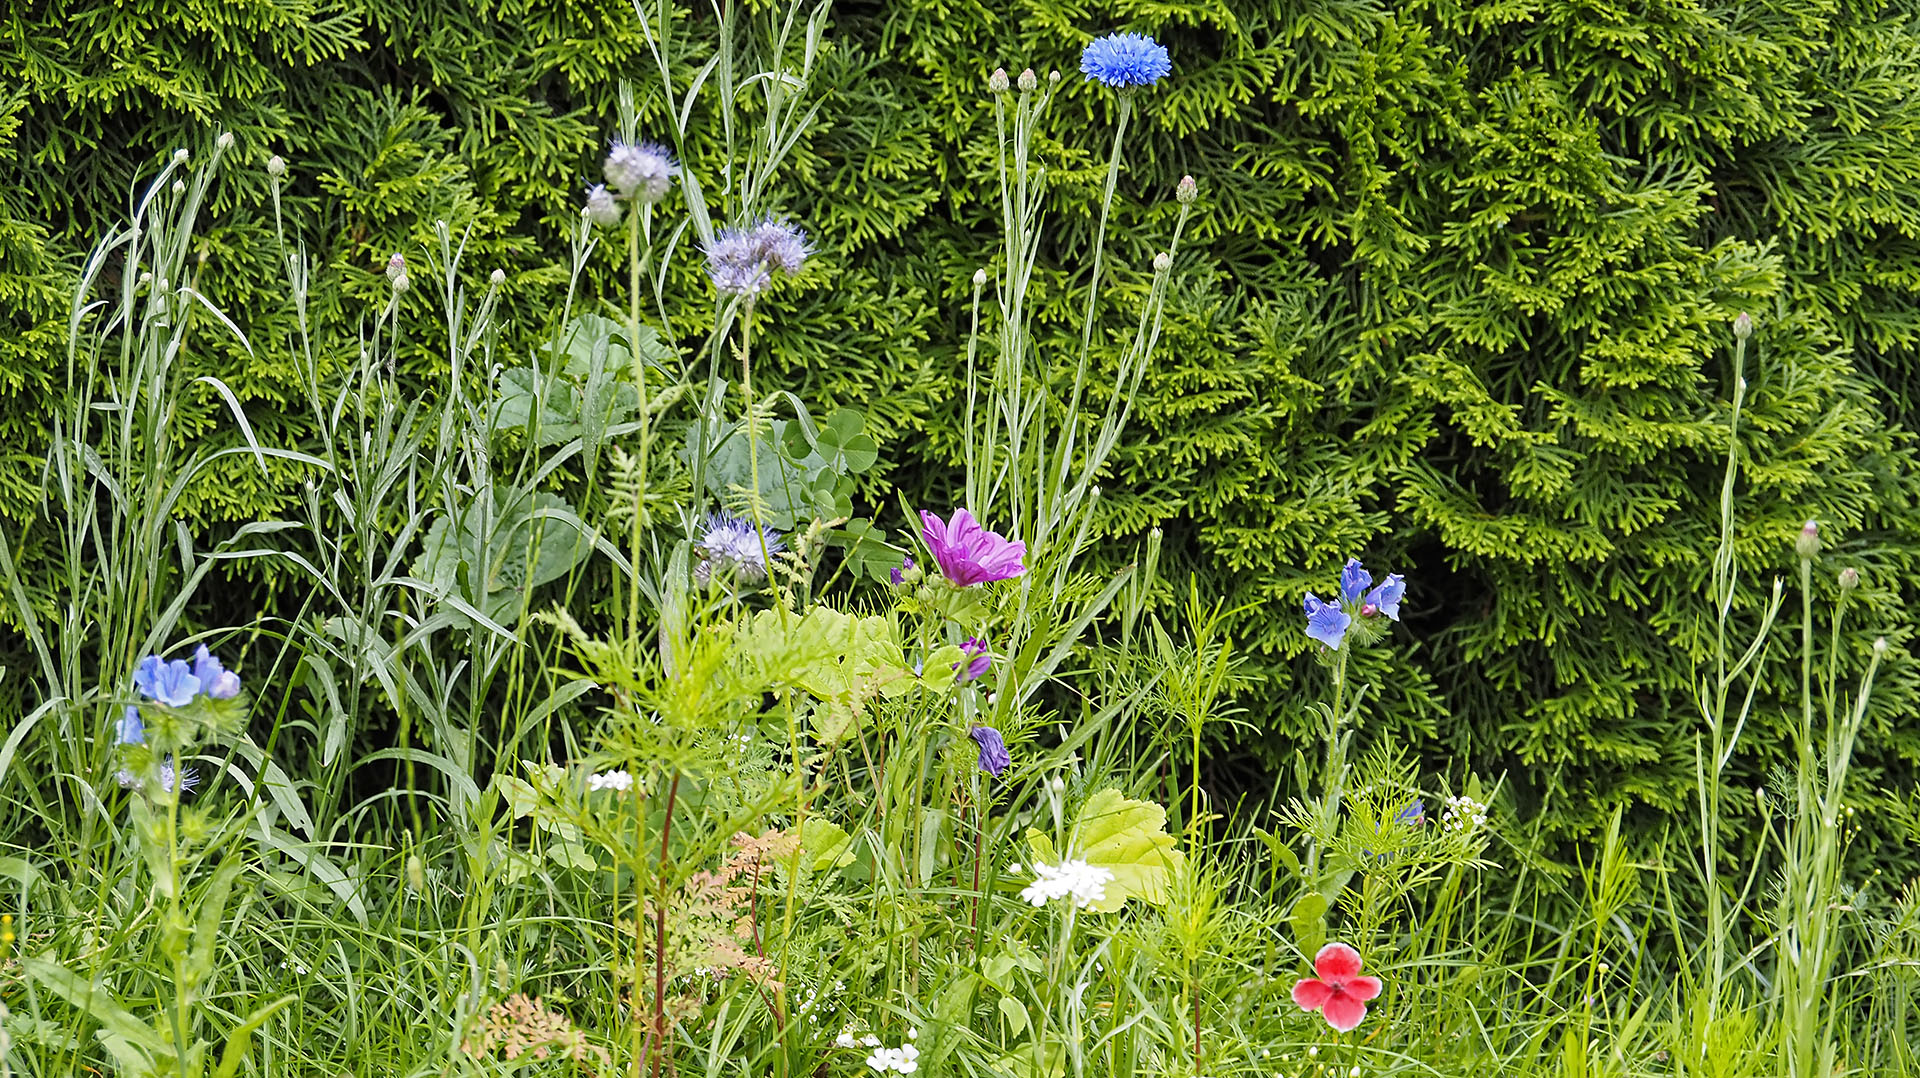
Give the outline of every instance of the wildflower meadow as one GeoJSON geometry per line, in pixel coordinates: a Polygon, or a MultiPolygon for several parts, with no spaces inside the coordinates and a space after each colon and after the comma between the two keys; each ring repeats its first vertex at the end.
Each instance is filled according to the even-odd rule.
{"type": "MultiPolygon", "coordinates": [[[[471,138],[540,154],[561,214],[446,168],[404,196],[434,209],[414,241],[341,266],[324,203],[375,197],[253,122],[180,96],[198,134],[115,178],[126,199],[88,207],[89,247],[43,274],[9,261],[28,241],[0,215],[0,299],[60,280],[62,305],[17,334],[45,409],[11,427],[0,522],[0,1076],[628,1076],[632,1078],[1359,1078],[1376,1075],[1753,1078],[1920,1074],[1920,918],[1906,612],[1913,490],[1906,434],[1871,434],[1847,343],[1771,292],[1794,253],[1718,246],[1714,272],[1600,263],[1554,269],[1551,289],[1659,289],[1687,362],[1645,371],[1647,325],[1600,321],[1589,337],[1621,370],[1536,376],[1539,410],[1617,455],[1573,456],[1459,359],[1467,346],[1524,354],[1546,321],[1483,334],[1456,308],[1357,278],[1356,307],[1380,315],[1336,364],[1255,377],[1246,395],[1210,377],[1167,381],[1217,323],[1249,358],[1346,316],[1303,302],[1240,319],[1270,276],[1377,258],[1403,226],[1374,161],[1410,150],[1345,133],[1304,155],[1299,191],[1347,170],[1374,201],[1235,240],[1214,206],[1277,221],[1252,180],[1278,174],[1257,131],[1224,146],[1172,95],[1229,46],[1203,34],[1162,38],[1146,7],[1252,45],[1379,13],[1361,4],[1253,15],[1195,5],[1005,6],[1077,65],[980,54],[960,94],[991,120],[953,155],[967,194],[897,233],[847,231],[836,202],[907,213],[906,203],[836,186],[829,129],[876,152],[925,134],[846,74],[834,4],[779,0],[698,8],[636,0],[565,44],[579,63],[616,40],[636,55],[576,156],[538,118],[477,121],[471,138]],[[1434,424],[1415,396],[1512,465],[1503,492],[1454,480],[1459,454],[1389,436],[1434,424]],[[1549,480],[1625,500],[1625,524],[1538,506],[1549,480]],[[944,250],[878,276],[846,256],[853,242],[903,245],[922,232],[944,250]],[[840,368],[911,356],[894,392],[848,392],[840,368]],[[1388,351],[1418,333],[1426,344],[1386,381],[1413,396],[1368,398],[1388,351]],[[1251,436],[1270,487],[1207,456],[1251,436]],[[1338,396],[1326,420],[1278,420],[1281,397],[1338,396]],[[1532,585],[1473,573],[1478,556],[1542,565],[1532,585]],[[1700,396],[1684,416],[1641,390],[1662,377],[1700,396]],[[1149,181],[1165,163],[1224,159],[1239,169],[1149,181]],[[1360,474],[1390,464],[1412,478],[1386,497],[1360,474]],[[1590,391],[1635,420],[1624,433],[1599,421],[1590,391]],[[1170,414],[1200,425],[1187,450],[1167,446],[1170,414]],[[917,323],[873,297],[910,295],[917,323]]],[[[1476,204],[1463,187],[1443,238],[1508,228],[1514,248],[1478,247],[1481,268],[1518,265],[1530,209],[1476,204]]],[[[1413,5],[1446,26],[1550,23],[1550,5],[1413,5]]],[[[419,95],[361,109],[398,160],[419,95]]],[[[1900,328],[1861,336],[1886,379],[1906,378],[1900,328]]],[[[1600,214],[1666,213],[1652,193],[1593,190],[1600,214]]],[[[1486,290],[1543,311],[1550,282],[1514,272],[1486,290]]],[[[1537,138],[1516,104],[1509,127],[1473,128],[1489,155],[1537,138]]],[[[1366,110],[1416,110],[1396,93],[1386,44],[1366,110]]],[[[1474,92],[1511,103],[1542,90],[1527,67],[1474,92]]],[[[1782,41],[1824,18],[1796,9],[1739,40],[1782,41]]],[[[1898,247],[1864,217],[1821,242],[1898,247]]],[[[1528,165],[1545,173],[1588,151],[1565,143],[1528,165]]],[[[301,8],[316,51],[342,25],[301,8]]],[[[938,30],[889,42],[924,57],[938,30]]],[[[1651,243],[1622,223],[1616,253],[1651,243]]]]}

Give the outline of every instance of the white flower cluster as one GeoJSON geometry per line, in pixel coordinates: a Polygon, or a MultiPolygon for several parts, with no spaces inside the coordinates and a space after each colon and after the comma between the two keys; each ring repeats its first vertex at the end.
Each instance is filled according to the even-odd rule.
{"type": "Polygon", "coordinates": [[[634,777],[625,769],[592,774],[587,782],[590,791],[610,790],[621,793],[630,791],[634,783],[634,777]]]}
{"type": "Polygon", "coordinates": [[[1037,863],[1032,866],[1037,878],[1021,892],[1021,897],[1037,908],[1056,898],[1070,897],[1078,908],[1085,908],[1105,899],[1105,886],[1116,878],[1109,870],[1091,865],[1083,860],[1066,860],[1057,865],[1037,863]]]}
{"type": "Polygon", "coordinates": [[[836,1046],[843,1048],[863,1047],[873,1049],[865,1061],[868,1067],[881,1075],[890,1071],[905,1075],[914,1073],[918,1068],[919,1051],[913,1042],[918,1036],[918,1028],[910,1028],[907,1034],[907,1041],[899,1048],[884,1047],[878,1037],[870,1033],[858,1037],[844,1029],[835,1039],[836,1046]]]}
{"type": "MultiPolygon", "coordinates": [[[[831,1009],[832,998],[845,990],[844,981],[836,980],[831,987],[823,992],[810,985],[803,986],[796,994],[798,999],[797,1014],[811,1014],[814,1024],[823,1024],[827,1019],[827,1011],[831,1009]]],[[[844,1038],[849,1042],[840,1044],[841,1047],[854,1047],[850,1035],[843,1032],[837,1042],[844,1038]]]]}
{"type": "Polygon", "coordinates": [[[1442,826],[1448,831],[1466,831],[1484,828],[1488,823],[1486,812],[1487,806],[1464,795],[1446,797],[1442,826]]]}

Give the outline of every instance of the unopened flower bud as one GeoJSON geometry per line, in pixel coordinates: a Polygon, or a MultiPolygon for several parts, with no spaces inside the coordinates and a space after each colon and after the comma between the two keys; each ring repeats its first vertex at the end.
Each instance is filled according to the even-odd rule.
{"type": "Polygon", "coordinates": [[[1004,68],[996,68],[990,75],[988,79],[988,89],[995,94],[1004,93],[1010,88],[1010,80],[1004,68]]]}
{"type": "Polygon", "coordinates": [[[216,146],[219,150],[223,151],[231,149],[235,140],[233,135],[229,132],[223,132],[216,138],[216,146]]]}
{"type": "Polygon", "coordinates": [[[506,275],[503,269],[496,268],[490,275],[489,280],[492,285],[496,287],[503,285],[506,279],[506,275]]]}
{"type": "Polygon", "coordinates": [[[277,154],[270,157],[265,165],[270,178],[278,179],[284,176],[287,170],[287,162],[277,154]]]}
{"type": "Polygon", "coordinates": [[[417,853],[409,853],[405,863],[405,872],[408,885],[416,894],[424,894],[426,887],[426,883],[423,862],[417,853]]]}
{"type": "Polygon", "coordinates": [[[1017,84],[1019,90],[1023,92],[1030,92],[1036,89],[1038,85],[1037,77],[1030,67],[1022,71],[1018,77],[1017,84]]]}
{"type": "Polygon", "coordinates": [[[385,275],[391,281],[396,280],[405,275],[406,271],[405,259],[401,253],[397,252],[391,255],[385,266],[385,275]]]}
{"type": "Polygon", "coordinates": [[[1051,84],[1058,84],[1062,78],[1061,74],[1058,70],[1054,70],[1049,73],[1048,79],[1051,84]]]}
{"type": "Polygon", "coordinates": [[[186,164],[190,157],[189,151],[183,147],[175,150],[172,156],[172,160],[174,164],[179,165],[186,164]]]}
{"type": "Polygon", "coordinates": [[[987,271],[983,268],[978,268],[974,273],[972,279],[973,283],[976,288],[984,287],[988,279],[987,271]]]}
{"type": "Polygon", "coordinates": [[[1851,591],[1858,587],[1860,578],[1856,569],[1849,567],[1842,570],[1838,576],[1838,584],[1842,591],[1851,591]]]}
{"type": "Polygon", "coordinates": [[[1154,270],[1159,273],[1163,273],[1170,269],[1171,265],[1171,257],[1169,253],[1163,251],[1155,254],[1152,261],[1152,265],[1154,270]]]}
{"type": "Polygon", "coordinates": [[[1810,519],[1804,524],[1795,541],[1796,552],[1801,559],[1810,560],[1819,554],[1821,546],[1817,522],[1810,519]]]}
{"type": "Polygon", "coordinates": [[[1736,338],[1743,341],[1749,338],[1753,329],[1753,319],[1745,312],[1740,312],[1733,321],[1733,331],[1736,338]]]}
{"type": "Polygon", "coordinates": [[[1873,645],[1873,651],[1876,656],[1883,656],[1889,651],[1889,645],[1884,636],[1876,639],[1873,645]]]}
{"type": "Polygon", "coordinates": [[[185,182],[177,179],[171,186],[172,193],[177,196],[184,194],[186,190],[185,182]]]}
{"type": "Polygon", "coordinates": [[[1176,187],[1176,200],[1183,205],[1190,205],[1197,196],[1197,183],[1191,175],[1184,175],[1176,187]]]}
{"type": "Polygon", "coordinates": [[[392,279],[392,285],[393,291],[397,294],[404,293],[410,288],[410,278],[403,272],[392,279]]]}
{"type": "Polygon", "coordinates": [[[617,226],[622,218],[622,208],[615,199],[614,195],[603,185],[595,185],[587,189],[585,206],[583,212],[587,220],[600,227],[609,228],[617,226]]]}

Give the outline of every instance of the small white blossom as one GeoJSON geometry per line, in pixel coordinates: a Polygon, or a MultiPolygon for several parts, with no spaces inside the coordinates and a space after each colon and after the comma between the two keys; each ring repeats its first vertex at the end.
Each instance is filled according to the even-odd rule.
{"type": "Polygon", "coordinates": [[[1109,870],[1091,865],[1083,860],[1066,860],[1057,865],[1038,863],[1032,866],[1037,879],[1022,891],[1021,897],[1037,908],[1054,899],[1070,897],[1078,908],[1086,908],[1105,899],[1105,886],[1116,878],[1109,870]]]}
{"type": "Polygon", "coordinates": [[[1462,831],[1477,830],[1487,826],[1486,805],[1464,795],[1448,797],[1445,802],[1446,808],[1442,820],[1442,825],[1446,831],[1462,831]]]}
{"type": "Polygon", "coordinates": [[[622,793],[628,792],[634,784],[634,777],[626,769],[592,774],[588,781],[589,791],[611,790],[622,793]]]}
{"type": "Polygon", "coordinates": [[[918,1048],[910,1042],[899,1048],[876,1047],[864,1062],[873,1070],[883,1074],[891,1070],[904,1075],[913,1073],[917,1070],[918,1048]]]}

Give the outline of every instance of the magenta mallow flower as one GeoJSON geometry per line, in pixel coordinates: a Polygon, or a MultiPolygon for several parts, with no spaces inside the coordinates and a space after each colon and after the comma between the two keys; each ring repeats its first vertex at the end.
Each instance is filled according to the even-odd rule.
{"type": "Polygon", "coordinates": [[[984,529],[968,510],[959,508],[947,522],[929,512],[922,510],[923,538],[943,574],[955,586],[962,587],[1014,578],[1025,572],[1024,559],[1026,548],[1023,542],[1008,540],[997,533],[984,529]]]}
{"type": "Polygon", "coordinates": [[[1001,734],[995,728],[988,726],[973,726],[968,733],[978,746],[978,766],[997,779],[1010,764],[1011,759],[1001,734]]]}
{"type": "Polygon", "coordinates": [[[187,662],[183,660],[166,661],[157,655],[148,655],[134,671],[134,684],[141,694],[162,704],[175,707],[185,707],[203,687],[201,682],[193,673],[187,662]]]}
{"type": "Polygon", "coordinates": [[[962,644],[963,660],[952,665],[962,683],[973,681],[985,675],[990,669],[992,660],[986,641],[974,638],[969,638],[962,644]]]}
{"type": "Polygon", "coordinates": [[[1367,1014],[1366,1002],[1377,997],[1382,991],[1381,980],[1360,975],[1362,960],[1358,952],[1347,944],[1334,942],[1326,945],[1315,955],[1314,966],[1317,977],[1299,980],[1292,990],[1293,1001],[1305,1011],[1318,1011],[1336,1031],[1347,1032],[1357,1028],[1367,1014]]]}

